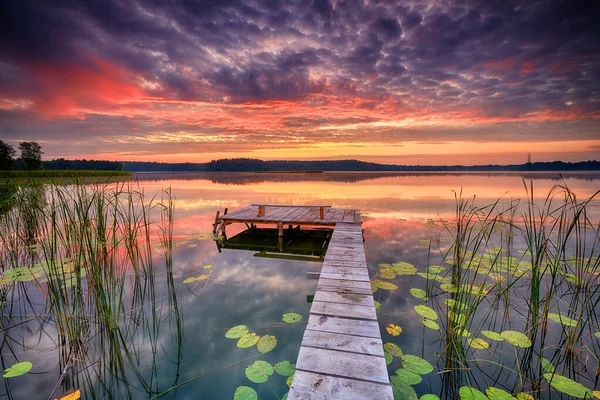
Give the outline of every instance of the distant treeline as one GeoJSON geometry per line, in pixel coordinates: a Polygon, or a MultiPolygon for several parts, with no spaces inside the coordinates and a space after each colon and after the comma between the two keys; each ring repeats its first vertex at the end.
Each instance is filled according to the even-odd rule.
{"type": "Polygon", "coordinates": [[[297,171],[411,171],[419,172],[436,171],[566,171],[600,171],[600,161],[586,161],[573,163],[560,161],[550,162],[538,162],[515,165],[487,165],[465,166],[420,166],[384,164],[351,160],[303,161],[283,161],[279,160],[267,161],[255,159],[238,158],[234,159],[220,159],[205,163],[170,163],[148,162],[122,162],[125,171],[140,172],[193,172],[197,171],[204,172],[274,172],[297,171]]]}
{"type": "MultiPolygon", "coordinates": [[[[80,159],[82,160],[69,160],[62,158],[42,162],[43,169],[48,170],[90,170],[113,171],[124,171],[124,164],[121,162],[112,161],[92,160],[80,159]]],[[[17,165],[16,169],[20,169],[17,165]]]]}

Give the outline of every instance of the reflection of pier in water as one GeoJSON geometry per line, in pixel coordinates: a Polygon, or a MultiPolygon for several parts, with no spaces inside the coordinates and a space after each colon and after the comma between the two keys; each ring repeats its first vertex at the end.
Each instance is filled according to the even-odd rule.
{"type": "Polygon", "coordinates": [[[227,208],[222,216],[218,211],[214,224],[213,233],[222,237],[218,248],[232,248],[258,251],[257,256],[297,259],[301,257],[323,262],[309,316],[298,355],[294,377],[291,384],[288,399],[314,399],[363,398],[392,399],[393,395],[389,380],[364,250],[361,216],[358,210],[333,208],[328,206],[294,206],[255,204],[227,214],[227,208]],[[245,223],[248,229],[230,239],[226,239],[226,226],[234,223],[245,223]],[[319,226],[321,230],[302,231],[299,226],[319,226]],[[278,228],[258,228],[258,224],[274,226],[278,228]],[[320,240],[307,239],[309,235],[321,236],[320,240]],[[334,227],[333,231],[322,228],[334,227]]]}

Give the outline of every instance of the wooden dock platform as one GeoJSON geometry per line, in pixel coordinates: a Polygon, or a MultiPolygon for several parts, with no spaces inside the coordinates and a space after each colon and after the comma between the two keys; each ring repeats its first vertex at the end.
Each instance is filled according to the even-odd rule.
{"type": "Polygon", "coordinates": [[[287,400],[361,399],[393,399],[371,287],[364,250],[361,218],[359,210],[338,209],[325,206],[306,206],[302,207],[288,206],[252,205],[215,219],[215,229],[217,233],[225,233],[224,229],[229,223],[240,222],[253,224],[260,223],[276,223],[282,235],[284,225],[322,225],[335,226],[324,260],[296,364],[296,369],[287,400]]]}

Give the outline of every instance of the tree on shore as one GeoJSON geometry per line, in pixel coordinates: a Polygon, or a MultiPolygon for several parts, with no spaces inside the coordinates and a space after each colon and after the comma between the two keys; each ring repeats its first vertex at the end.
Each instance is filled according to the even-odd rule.
{"type": "Polygon", "coordinates": [[[14,159],[16,152],[12,145],[0,140],[0,170],[11,170],[14,166],[14,159]]]}
{"type": "Polygon", "coordinates": [[[21,162],[26,170],[33,170],[42,169],[42,163],[41,156],[43,153],[40,145],[36,142],[21,142],[19,145],[19,149],[21,152],[21,162]]]}

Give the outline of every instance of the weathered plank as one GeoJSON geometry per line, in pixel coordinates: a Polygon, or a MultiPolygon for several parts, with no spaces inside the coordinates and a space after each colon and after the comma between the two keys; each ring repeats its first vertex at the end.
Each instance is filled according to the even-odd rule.
{"type": "Polygon", "coordinates": [[[354,305],[369,306],[374,306],[374,302],[372,294],[370,293],[367,295],[352,293],[335,292],[323,291],[317,291],[314,297],[314,301],[333,303],[348,304],[354,305]]]}
{"type": "Polygon", "coordinates": [[[368,276],[360,275],[355,275],[339,273],[321,273],[321,278],[332,279],[347,280],[360,281],[369,282],[369,278],[368,276]]]}
{"type": "Polygon", "coordinates": [[[334,287],[353,288],[359,288],[371,290],[370,284],[366,282],[354,281],[350,281],[337,279],[333,279],[321,278],[317,285],[334,286],[334,287]]]}
{"type": "Polygon", "coordinates": [[[348,318],[371,320],[376,321],[377,319],[374,306],[367,306],[332,303],[313,301],[311,308],[311,314],[318,314],[330,316],[336,316],[348,318]]]}
{"type": "Polygon", "coordinates": [[[376,338],[381,338],[378,322],[374,321],[350,319],[346,318],[321,315],[310,315],[308,321],[307,329],[319,331],[344,334],[349,335],[353,335],[376,338]]]}
{"type": "Polygon", "coordinates": [[[382,357],[384,356],[382,339],[377,338],[363,337],[359,336],[336,333],[310,330],[306,329],[302,341],[302,346],[320,348],[371,355],[382,357]]]}
{"type": "Polygon", "coordinates": [[[392,399],[393,395],[391,386],[382,384],[354,380],[336,377],[305,371],[297,371],[294,376],[288,397],[288,399],[297,398],[305,400],[320,400],[343,399],[362,400],[385,399],[392,399]],[[302,396],[294,397],[296,393],[302,396]]]}

